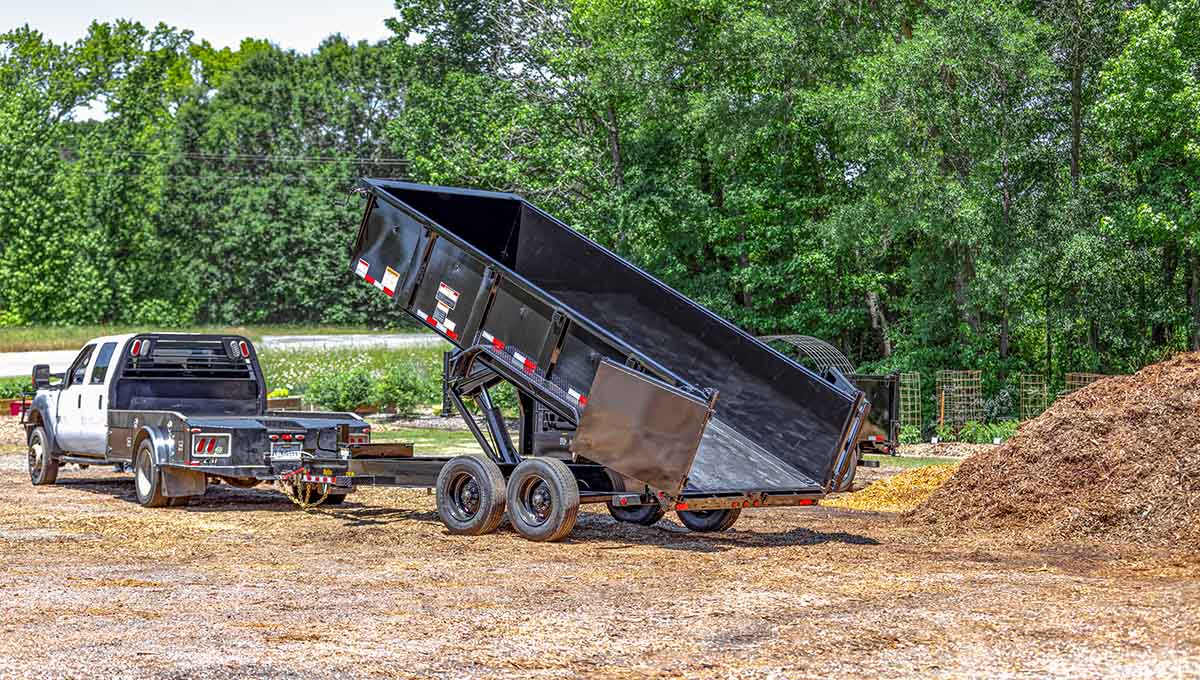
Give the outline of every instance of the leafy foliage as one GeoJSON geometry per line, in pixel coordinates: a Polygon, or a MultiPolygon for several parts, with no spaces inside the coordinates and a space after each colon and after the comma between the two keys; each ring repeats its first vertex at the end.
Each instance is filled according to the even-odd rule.
{"type": "MultiPolygon", "coordinates": [[[[185,31],[126,22],[96,23],[77,43],[56,45],[27,27],[0,37],[0,325],[100,323],[146,325],[281,323],[402,324],[400,307],[347,274],[346,252],[361,207],[346,196],[357,176],[374,175],[520,192],[598,241],[754,333],[797,332],[829,339],[865,372],[981,368],[992,421],[1011,417],[1018,372],[1046,373],[1055,393],[1066,371],[1124,372],[1183,348],[1200,348],[1200,126],[1200,0],[1135,3],[930,0],[926,2],[663,3],[650,0],[546,0],[500,4],[465,0],[398,0],[389,24],[397,38],[372,45],[331,37],[307,55],[248,38],[236,49],[216,49],[185,31]]],[[[308,381],[290,378],[281,384],[295,390],[308,381]]]]}

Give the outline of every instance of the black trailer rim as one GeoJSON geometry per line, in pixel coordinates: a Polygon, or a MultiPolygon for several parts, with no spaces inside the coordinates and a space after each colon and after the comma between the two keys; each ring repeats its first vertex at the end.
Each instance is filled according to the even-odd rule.
{"type": "Polygon", "coordinates": [[[539,526],[545,524],[549,519],[553,511],[554,500],[549,484],[539,476],[532,476],[522,481],[517,497],[518,503],[517,510],[526,524],[532,526],[539,526]]]}
{"type": "Polygon", "coordinates": [[[45,447],[39,434],[35,434],[32,439],[29,446],[27,462],[31,479],[36,480],[40,478],[42,473],[45,447]]]}
{"type": "Polygon", "coordinates": [[[479,514],[481,507],[481,495],[478,481],[471,473],[464,471],[459,471],[452,479],[448,487],[449,491],[449,508],[451,513],[457,520],[465,522],[474,518],[479,514]]]}

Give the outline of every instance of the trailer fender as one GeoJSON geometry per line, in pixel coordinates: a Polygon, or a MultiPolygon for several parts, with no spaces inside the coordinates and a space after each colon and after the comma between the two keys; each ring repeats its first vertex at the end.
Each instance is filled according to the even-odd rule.
{"type": "Polygon", "coordinates": [[[207,476],[202,472],[174,466],[171,460],[174,444],[170,433],[162,427],[151,425],[143,425],[134,436],[132,450],[137,451],[142,442],[150,439],[155,463],[159,470],[161,478],[163,495],[170,497],[182,497],[200,495],[204,494],[207,484],[207,476]]]}

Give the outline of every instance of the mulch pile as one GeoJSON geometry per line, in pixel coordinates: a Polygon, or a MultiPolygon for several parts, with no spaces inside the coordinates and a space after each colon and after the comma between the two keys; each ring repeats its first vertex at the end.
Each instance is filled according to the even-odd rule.
{"type": "Polygon", "coordinates": [[[1200,353],[1189,353],[1145,368],[1136,374],[1106,378],[1061,399],[1037,419],[1028,422],[1003,446],[966,458],[954,475],[910,516],[912,520],[953,530],[979,528],[1022,531],[1031,535],[1082,537],[1200,551],[1200,353]]]}
{"type": "Polygon", "coordinates": [[[883,479],[871,482],[866,488],[853,493],[839,494],[822,501],[823,506],[860,510],[888,512],[903,512],[912,510],[921,504],[953,474],[956,464],[932,465],[907,470],[883,479]]]}

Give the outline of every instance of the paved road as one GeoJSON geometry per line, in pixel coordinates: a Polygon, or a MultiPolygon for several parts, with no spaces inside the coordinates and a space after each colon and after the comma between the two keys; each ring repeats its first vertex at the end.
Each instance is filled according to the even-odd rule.
{"type": "MultiPolygon", "coordinates": [[[[442,341],[433,334],[380,334],[285,336],[264,336],[258,345],[260,349],[307,349],[365,347],[407,348],[411,347],[434,346],[442,341]]],[[[64,372],[77,354],[77,350],[47,351],[0,353],[0,377],[30,375],[33,364],[48,363],[52,372],[64,372]]]]}

